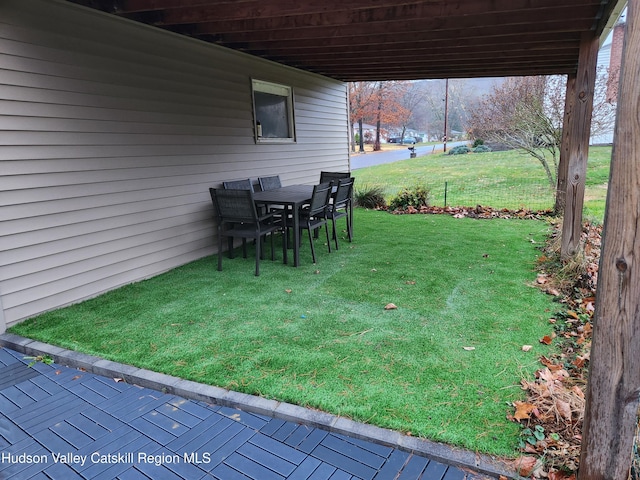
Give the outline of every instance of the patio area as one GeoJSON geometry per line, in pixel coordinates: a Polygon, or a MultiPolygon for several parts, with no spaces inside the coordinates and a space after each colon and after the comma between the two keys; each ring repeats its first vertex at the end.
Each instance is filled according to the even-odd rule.
{"type": "Polygon", "coordinates": [[[330,480],[385,479],[464,480],[488,478],[477,471],[490,472],[496,476],[508,472],[498,463],[484,457],[436,446],[410,438],[403,440],[389,432],[281,404],[274,409],[273,403],[228,391],[218,398],[222,390],[144,371],[11,335],[2,335],[0,352],[0,403],[2,410],[0,429],[0,474],[1,478],[128,479],[249,479],[330,480]],[[63,364],[35,362],[28,368],[30,360],[24,352],[34,355],[51,355],[63,364]],[[474,471],[460,467],[470,462],[478,469],[474,471]]]}

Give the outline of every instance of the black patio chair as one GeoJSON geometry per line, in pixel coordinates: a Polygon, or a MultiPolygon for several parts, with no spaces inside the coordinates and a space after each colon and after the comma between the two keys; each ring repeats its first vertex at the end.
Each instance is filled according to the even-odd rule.
{"type": "Polygon", "coordinates": [[[249,190],[254,191],[253,185],[250,179],[242,179],[240,180],[224,181],[222,186],[226,189],[234,189],[249,190]]]}
{"type": "MultiPolygon", "coordinates": [[[[312,232],[316,231],[324,225],[325,226],[328,249],[331,253],[331,246],[328,228],[328,212],[332,188],[332,183],[322,183],[314,186],[312,196],[309,204],[304,206],[300,211],[300,230],[304,229],[308,230],[313,262],[317,264],[312,232]]],[[[290,217],[287,220],[287,226],[291,228],[290,217]]],[[[298,235],[302,232],[293,232],[298,235]]]]}
{"type": "Polygon", "coordinates": [[[259,177],[258,180],[262,191],[272,190],[274,189],[281,188],[281,181],[279,175],[274,175],[276,176],[259,177]]]}
{"type": "Polygon", "coordinates": [[[324,183],[333,181],[345,178],[350,178],[351,176],[350,172],[339,172],[321,171],[320,176],[320,183],[324,183]]]}
{"type": "MultiPolygon", "coordinates": [[[[253,198],[253,191],[245,189],[218,189],[210,188],[211,197],[218,215],[218,270],[222,271],[222,236],[229,237],[229,257],[233,259],[233,238],[238,237],[244,239],[255,239],[256,259],[255,275],[259,276],[260,259],[262,258],[262,245],[264,237],[270,234],[271,244],[271,259],[274,260],[275,256],[274,251],[273,234],[278,231],[284,231],[285,227],[284,223],[272,214],[259,215],[253,198]]],[[[286,252],[287,244],[286,235],[283,235],[283,258],[286,259],[286,252]]],[[[243,255],[246,259],[246,248],[243,248],[243,255]]]]}
{"type": "Polygon", "coordinates": [[[336,250],[338,250],[338,242],[336,224],[336,220],[346,217],[346,224],[349,243],[352,242],[352,192],[355,179],[352,177],[337,180],[333,185],[336,186],[329,209],[328,214],[331,219],[333,228],[333,237],[335,244],[336,250]]]}

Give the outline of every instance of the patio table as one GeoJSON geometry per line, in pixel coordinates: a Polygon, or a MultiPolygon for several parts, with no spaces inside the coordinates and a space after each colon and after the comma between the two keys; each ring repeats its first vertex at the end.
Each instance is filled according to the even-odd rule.
{"type": "Polygon", "coordinates": [[[313,189],[313,185],[290,185],[276,189],[268,190],[254,193],[254,200],[256,204],[263,205],[284,205],[287,210],[291,210],[293,221],[293,245],[294,267],[299,266],[300,233],[299,222],[299,208],[311,200],[313,189]]]}

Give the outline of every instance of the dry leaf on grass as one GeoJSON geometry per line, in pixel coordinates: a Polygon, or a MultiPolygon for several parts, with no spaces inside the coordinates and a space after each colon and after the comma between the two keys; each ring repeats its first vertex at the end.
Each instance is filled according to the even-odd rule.
{"type": "Polygon", "coordinates": [[[389,303],[383,308],[386,310],[391,310],[399,308],[394,304],[392,303],[389,303]]]}
{"type": "Polygon", "coordinates": [[[530,351],[533,347],[532,345],[523,345],[522,347],[522,351],[526,352],[530,351]]]}
{"type": "Polygon", "coordinates": [[[471,351],[475,350],[475,347],[466,346],[462,348],[467,351],[471,351]]]}
{"type": "Polygon", "coordinates": [[[553,339],[551,336],[547,335],[545,335],[541,340],[540,338],[540,343],[542,343],[546,345],[550,345],[552,343],[553,339]]]}

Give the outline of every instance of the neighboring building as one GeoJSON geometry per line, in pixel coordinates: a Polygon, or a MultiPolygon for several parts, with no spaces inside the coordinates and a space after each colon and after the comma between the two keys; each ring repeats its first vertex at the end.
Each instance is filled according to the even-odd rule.
{"type": "Polygon", "coordinates": [[[349,140],[347,86],[341,82],[56,0],[1,0],[0,11],[0,332],[18,321],[160,273],[215,252],[216,246],[213,212],[208,189],[226,180],[280,174],[284,184],[317,182],[321,170],[345,171],[349,169],[349,140]],[[264,100],[276,96],[282,108],[293,107],[283,125],[263,117],[259,131],[256,121],[267,111],[264,100]]]}
{"type": "MultiPolygon", "coordinates": [[[[611,34],[611,41],[602,46],[598,54],[598,58],[597,69],[606,69],[607,78],[606,83],[606,89],[604,101],[610,104],[615,104],[617,101],[619,78],[625,27],[624,21],[616,24],[611,34]]],[[[590,143],[594,145],[612,144],[614,138],[613,125],[612,123],[610,130],[591,136],[590,143]]]]}
{"type": "Polygon", "coordinates": [[[622,54],[624,39],[625,23],[619,23],[613,28],[609,64],[609,78],[607,84],[607,101],[614,104],[617,100],[620,70],[622,58],[622,54]]]}

